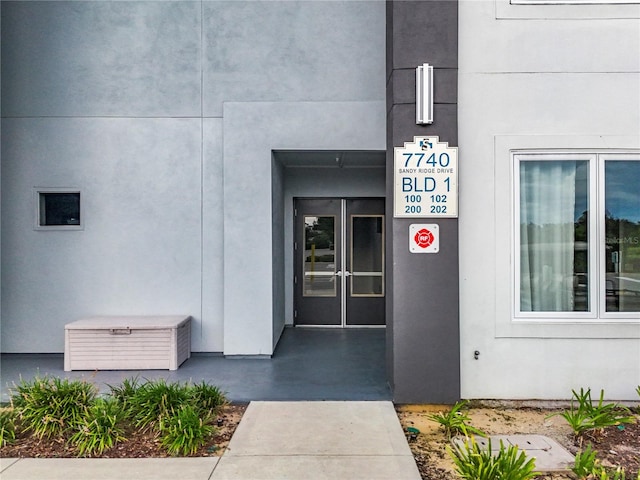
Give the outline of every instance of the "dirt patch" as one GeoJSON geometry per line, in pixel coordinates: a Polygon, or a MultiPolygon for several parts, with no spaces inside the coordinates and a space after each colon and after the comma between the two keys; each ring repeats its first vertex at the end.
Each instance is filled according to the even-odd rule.
{"type": "MultiPolygon", "coordinates": [[[[571,429],[561,416],[549,416],[562,411],[534,408],[469,408],[470,424],[490,435],[523,434],[538,434],[547,436],[555,440],[573,454],[579,450],[581,441],[586,445],[589,441],[598,452],[598,457],[605,466],[619,465],[626,469],[626,478],[633,479],[637,477],[640,466],[640,423],[625,425],[624,429],[612,427],[606,429],[598,435],[581,439],[575,438],[571,429]]],[[[427,417],[431,414],[450,410],[448,406],[421,405],[417,406],[397,406],[398,416],[408,438],[410,446],[423,479],[434,480],[450,480],[457,477],[452,460],[447,450],[449,443],[440,425],[427,417]],[[421,433],[414,435],[406,431],[408,427],[416,428],[421,433]]],[[[539,476],[539,480],[562,480],[575,478],[568,474],[555,473],[539,476]]]]}
{"type": "MultiPolygon", "coordinates": [[[[14,444],[0,448],[0,457],[27,458],[54,458],[77,457],[77,451],[62,438],[39,439],[32,435],[23,433],[19,435],[14,444]]],[[[170,456],[163,447],[155,434],[136,431],[130,431],[125,434],[127,440],[119,443],[98,457],[103,458],[135,458],[166,457],[170,456]]],[[[195,453],[194,457],[211,456],[220,456],[224,452],[246,409],[246,405],[230,404],[224,407],[218,418],[215,436],[195,453]]]]}

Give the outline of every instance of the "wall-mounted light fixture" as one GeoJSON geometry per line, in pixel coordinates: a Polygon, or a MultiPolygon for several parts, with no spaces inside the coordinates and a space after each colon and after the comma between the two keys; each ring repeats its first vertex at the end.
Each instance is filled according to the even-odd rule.
{"type": "Polygon", "coordinates": [[[433,123],[433,66],[426,63],[416,68],[416,124],[429,124],[433,123]]]}

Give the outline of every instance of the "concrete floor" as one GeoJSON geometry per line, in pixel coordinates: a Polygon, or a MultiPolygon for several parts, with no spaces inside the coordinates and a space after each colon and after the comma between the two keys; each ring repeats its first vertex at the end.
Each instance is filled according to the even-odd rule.
{"type": "Polygon", "coordinates": [[[286,328],[272,358],[253,359],[249,358],[228,359],[221,356],[195,354],[176,371],[160,370],[138,371],[82,371],[64,372],[63,354],[3,354],[0,367],[1,387],[0,401],[5,402],[10,399],[10,388],[22,378],[26,380],[47,374],[60,377],[77,379],[83,378],[95,383],[101,391],[108,392],[108,384],[116,385],[126,378],[136,377],[151,379],[164,378],[168,381],[188,381],[199,382],[204,380],[221,388],[232,402],[246,402],[260,400],[294,401],[305,400],[377,400],[392,400],[385,373],[385,329],[320,329],[286,328]]]}

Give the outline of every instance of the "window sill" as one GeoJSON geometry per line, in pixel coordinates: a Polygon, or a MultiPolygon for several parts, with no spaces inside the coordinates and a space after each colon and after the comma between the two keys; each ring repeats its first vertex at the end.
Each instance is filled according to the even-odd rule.
{"type": "Polygon", "coordinates": [[[84,225],[51,225],[41,226],[39,225],[34,227],[34,231],[79,231],[84,230],[84,225]]]}
{"type": "Polygon", "coordinates": [[[635,339],[640,338],[640,319],[613,319],[609,320],[597,319],[572,320],[560,319],[523,319],[515,318],[510,322],[496,322],[496,338],[539,338],[614,339],[635,339]]]}

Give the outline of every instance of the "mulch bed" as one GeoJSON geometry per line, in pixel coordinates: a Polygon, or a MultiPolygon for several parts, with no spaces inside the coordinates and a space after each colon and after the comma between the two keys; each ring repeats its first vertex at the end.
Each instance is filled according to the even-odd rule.
{"type": "MultiPolygon", "coordinates": [[[[0,457],[25,458],[66,458],[78,456],[75,448],[67,443],[64,438],[39,439],[27,433],[21,433],[14,444],[0,448],[0,457]]],[[[99,456],[99,458],[133,458],[166,457],[170,456],[161,445],[159,440],[155,434],[131,430],[125,434],[127,440],[119,443],[99,456]]],[[[207,456],[219,456],[224,452],[246,408],[246,405],[236,404],[230,404],[225,406],[218,418],[218,424],[216,434],[192,456],[198,457],[207,456]]]]}
{"type": "Polygon", "coordinates": [[[624,425],[623,429],[616,427],[610,427],[605,429],[601,435],[593,436],[585,436],[583,440],[584,445],[591,442],[594,450],[598,451],[598,456],[604,466],[613,466],[617,465],[622,466],[625,470],[627,479],[629,480],[638,478],[640,467],[640,423],[624,425]]]}

